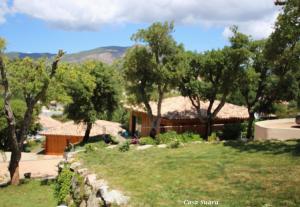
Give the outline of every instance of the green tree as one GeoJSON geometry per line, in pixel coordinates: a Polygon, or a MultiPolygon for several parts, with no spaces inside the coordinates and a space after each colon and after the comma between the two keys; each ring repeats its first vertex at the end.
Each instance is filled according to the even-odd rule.
{"type": "MultiPolygon", "coordinates": [[[[9,134],[9,129],[7,123],[5,112],[2,109],[0,112],[0,150],[8,151],[9,149],[9,144],[8,140],[9,134]]],[[[21,128],[23,115],[25,113],[26,109],[26,104],[22,99],[13,97],[11,101],[11,105],[16,121],[16,128],[19,129],[21,128]]],[[[33,114],[33,120],[29,129],[28,135],[29,134],[34,136],[41,127],[40,124],[36,122],[38,118],[38,115],[40,111],[40,107],[36,107],[33,114]]],[[[3,109],[4,107],[3,103],[4,103],[3,99],[1,97],[0,99],[0,108],[3,109]]]]}
{"type": "Polygon", "coordinates": [[[76,122],[83,122],[87,125],[85,134],[82,143],[86,143],[88,141],[91,129],[93,124],[97,119],[110,116],[118,108],[121,94],[120,91],[119,77],[113,67],[104,64],[100,62],[86,62],[80,65],[71,65],[67,71],[70,74],[66,81],[65,89],[67,93],[71,98],[72,101],[66,106],[65,111],[68,117],[76,122]]]}
{"type": "Polygon", "coordinates": [[[265,52],[265,57],[272,63],[273,73],[277,75],[277,81],[275,89],[276,91],[275,95],[273,95],[272,99],[281,98],[279,97],[275,97],[282,94],[286,95],[280,99],[287,100],[297,100],[300,107],[300,74],[299,70],[300,42],[300,1],[296,0],[286,0],[282,7],[283,11],[279,15],[276,22],[274,31],[271,35],[266,44],[265,52]],[[287,88],[290,91],[286,91],[287,88]]]}
{"type": "Polygon", "coordinates": [[[247,44],[248,39],[238,33],[235,27],[232,29],[234,36],[230,39],[231,43],[231,47],[226,47],[221,50],[214,50],[206,52],[202,54],[197,54],[189,53],[187,56],[187,60],[188,64],[186,68],[186,73],[180,84],[180,89],[183,96],[188,96],[192,104],[197,111],[199,120],[206,125],[205,139],[211,134],[211,128],[215,118],[224,105],[228,97],[237,87],[239,78],[243,70],[244,70],[248,55],[248,50],[243,46],[247,44]],[[202,113],[201,101],[208,101],[209,103],[206,113],[202,113]]]}
{"type": "Polygon", "coordinates": [[[136,46],[127,52],[124,63],[124,76],[127,83],[128,95],[132,95],[136,103],[143,104],[147,112],[149,118],[152,124],[150,135],[154,138],[159,129],[161,118],[161,108],[162,102],[166,93],[175,88],[176,82],[182,71],[182,59],[183,48],[181,45],[177,45],[171,34],[173,31],[174,27],[173,23],[164,22],[164,24],[160,23],[154,23],[149,28],[140,30],[132,36],[132,39],[139,43],[145,44],[136,46]],[[151,101],[153,96],[157,98],[157,109],[156,107],[157,114],[153,116],[153,110],[150,106],[149,102],[151,101]]]}
{"type": "Polygon", "coordinates": [[[21,158],[21,153],[23,148],[23,144],[26,139],[33,120],[33,115],[35,107],[38,105],[38,102],[43,100],[45,96],[51,80],[55,75],[57,68],[59,62],[64,53],[60,51],[53,61],[52,66],[49,66],[45,60],[34,61],[28,58],[7,63],[4,56],[5,43],[4,39],[0,39],[0,63],[1,81],[4,91],[4,109],[9,131],[8,141],[11,152],[11,157],[9,165],[9,170],[11,178],[11,184],[15,185],[19,185],[19,162],[21,158]],[[20,129],[17,129],[15,114],[11,105],[11,95],[17,91],[22,95],[22,97],[26,104],[26,109],[22,117],[20,129]]]}

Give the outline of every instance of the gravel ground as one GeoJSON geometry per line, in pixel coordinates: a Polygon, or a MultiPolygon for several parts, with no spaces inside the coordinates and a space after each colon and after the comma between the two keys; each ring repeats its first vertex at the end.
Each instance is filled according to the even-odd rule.
{"type": "MultiPolygon", "coordinates": [[[[64,158],[61,156],[39,155],[32,153],[22,153],[22,158],[20,162],[20,177],[24,179],[24,173],[32,172],[31,173],[31,177],[34,178],[40,178],[57,176],[57,164],[64,158]]],[[[5,154],[7,159],[6,158],[6,162],[3,162],[3,157],[4,156],[0,155],[0,177],[5,175],[9,175],[7,169],[10,156],[10,153],[6,152],[5,154]]]]}

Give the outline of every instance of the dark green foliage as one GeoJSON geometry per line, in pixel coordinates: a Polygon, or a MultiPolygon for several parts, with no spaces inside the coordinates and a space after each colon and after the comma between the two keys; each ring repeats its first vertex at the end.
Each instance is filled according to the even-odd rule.
{"type": "Polygon", "coordinates": [[[71,190],[71,182],[73,175],[73,171],[72,173],[66,165],[62,170],[57,179],[57,182],[55,186],[55,195],[58,201],[58,204],[67,204],[67,199],[70,194],[71,190]]]}
{"type": "Polygon", "coordinates": [[[173,23],[164,22],[164,23],[156,22],[146,29],[141,29],[131,37],[132,39],[141,44],[134,47],[127,52],[124,59],[124,67],[123,72],[126,83],[126,88],[129,96],[128,101],[137,104],[143,104],[151,122],[151,137],[155,137],[156,133],[158,129],[161,117],[161,107],[162,101],[166,94],[176,88],[176,85],[183,71],[184,67],[182,63],[184,49],[182,45],[178,45],[172,36],[174,29],[173,23]],[[153,115],[152,110],[149,104],[151,100],[157,102],[157,116],[153,115]]]}
{"type": "Polygon", "coordinates": [[[65,69],[69,76],[64,78],[65,86],[68,95],[71,99],[71,102],[66,106],[65,111],[67,118],[74,120],[76,122],[83,122],[87,124],[86,132],[82,144],[88,141],[91,128],[93,123],[98,119],[112,119],[113,113],[118,107],[121,96],[120,78],[115,69],[111,66],[106,65],[100,62],[87,62],[80,65],[67,65],[65,69]]]}
{"type": "Polygon", "coordinates": [[[129,128],[129,118],[130,114],[128,110],[129,109],[126,109],[122,106],[120,106],[113,112],[112,117],[110,120],[109,117],[106,119],[114,122],[117,122],[121,124],[124,129],[128,130],[129,128]]]}
{"type": "Polygon", "coordinates": [[[69,73],[71,73],[70,77],[66,81],[66,86],[67,94],[71,97],[72,101],[71,103],[67,105],[65,111],[68,117],[69,118],[76,121],[91,122],[93,123],[98,118],[102,116],[111,116],[113,111],[117,108],[119,101],[120,92],[120,88],[118,82],[118,78],[116,73],[113,68],[104,64],[100,62],[88,62],[78,66],[71,67],[69,73]]]}
{"type": "Polygon", "coordinates": [[[142,145],[156,145],[157,144],[157,140],[154,139],[150,137],[143,137],[139,139],[139,144],[142,145]]]}
{"type": "Polygon", "coordinates": [[[298,113],[300,112],[300,107],[297,106],[297,102],[296,101],[292,101],[290,102],[285,104],[283,103],[278,103],[274,105],[275,111],[276,116],[279,118],[295,118],[298,113]]]}
{"type": "Polygon", "coordinates": [[[84,189],[85,185],[84,178],[81,176],[75,173],[72,179],[73,179],[72,182],[76,183],[75,191],[74,188],[71,193],[72,195],[73,200],[76,205],[76,206],[80,206],[80,204],[85,197],[85,187],[84,189]]]}
{"type": "MultiPolygon", "coordinates": [[[[0,98],[0,110],[1,108],[0,115],[0,149],[7,150],[9,149],[7,139],[9,135],[8,127],[7,122],[4,111],[2,110],[3,108],[3,100],[4,99],[0,98]]],[[[11,100],[11,105],[14,112],[14,115],[16,119],[17,129],[20,129],[22,122],[23,116],[26,110],[26,104],[23,100],[19,99],[15,99],[11,100]]],[[[37,120],[37,116],[41,108],[37,107],[34,112],[33,116],[33,120],[30,126],[29,131],[29,135],[34,135],[41,129],[41,125],[38,123],[33,122],[37,120]]]]}
{"type": "Polygon", "coordinates": [[[245,124],[239,123],[232,123],[230,124],[224,124],[224,127],[222,132],[221,137],[223,140],[233,140],[241,138],[243,130],[244,132],[245,130],[245,124]]]}
{"type": "Polygon", "coordinates": [[[233,26],[232,31],[234,35],[230,39],[231,46],[227,46],[222,49],[207,51],[203,53],[186,53],[186,72],[182,79],[179,83],[179,87],[182,95],[189,98],[193,106],[197,112],[198,118],[201,122],[207,124],[205,135],[206,139],[212,131],[212,124],[218,113],[222,109],[230,94],[235,91],[239,83],[239,79],[244,69],[249,56],[249,51],[245,48],[248,41],[247,37],[237,32],[237,28],[233,26]],[[208,106],[205,114],[203,112],[203,107],[200,101],[208,101],[208,106]]]}
{"type": "Polygon", "coordinates": [[[125,152],[130,150],[130,142],[128,141],[126,141],[120,145],[118,149],[120,150],[118,151],[125,152]]]}

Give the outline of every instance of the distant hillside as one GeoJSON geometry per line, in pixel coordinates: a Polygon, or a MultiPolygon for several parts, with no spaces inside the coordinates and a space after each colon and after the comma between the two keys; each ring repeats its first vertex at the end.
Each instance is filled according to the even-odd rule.
{"type": "MultiPolygon", "coordinates": [[[[62,60],[66,62],[82,62],[88,60],[98,60],[109,64],[113,63],[114,60],[121,58],[129,47],[110,46],[108,47],[101,47],[90,50],[84,51],[77,53],[66,54],[63,58],[62,60]]],[[[50,59],[54,57],[55,55],[56,54],[46,53],[27,53],[11,52],[7,53],[7,54],[9,58],[15,58],[20,57],[18,58],[30,57],[35,59],[38,58],[42,57],[46,57],[50,59]]]]}
{"type": "Polygon", "coordinates": [[[56,54],[46,53],[28,53],[14,52],[11,52],[7,53],[7,56],[10,58],[21,58],[30,57],[34,59],[40,58],[43,57],[51,58],[56,54]]]}

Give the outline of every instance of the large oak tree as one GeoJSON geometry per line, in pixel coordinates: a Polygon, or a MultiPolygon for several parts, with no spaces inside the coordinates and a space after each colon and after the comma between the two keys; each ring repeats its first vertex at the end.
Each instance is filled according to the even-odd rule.
{"type": "Polygon", "coordinates": [[[27,137],[29,129],[32,123],[34,110],[40,100],[41,102],[46,95],[47,90],[51,81],[54,77],[57,71],[58,63],[61,59],[64,53],[63,51],[59,51],[56,57],[55,57],[51,66],[44,60],[33,61],[29,58],[21,59],[23,60],[6,61],[4,55],[5,43],[4,39],[0,39],[0,62],[1,82],[4,92],[4,109],[9,131],[8,141],[11,152],[11,156],[9,166],[9,170],[11,178],[11,184],[15,185],[19,185],[19,163],[21,159],[21,154],[24,142],[27,137]],[[21,95],[26,104],[26,109],[22,117],[20,128],[17,128],[15,115],[11,105],[12,90],[17,90],[21,95]]]}

